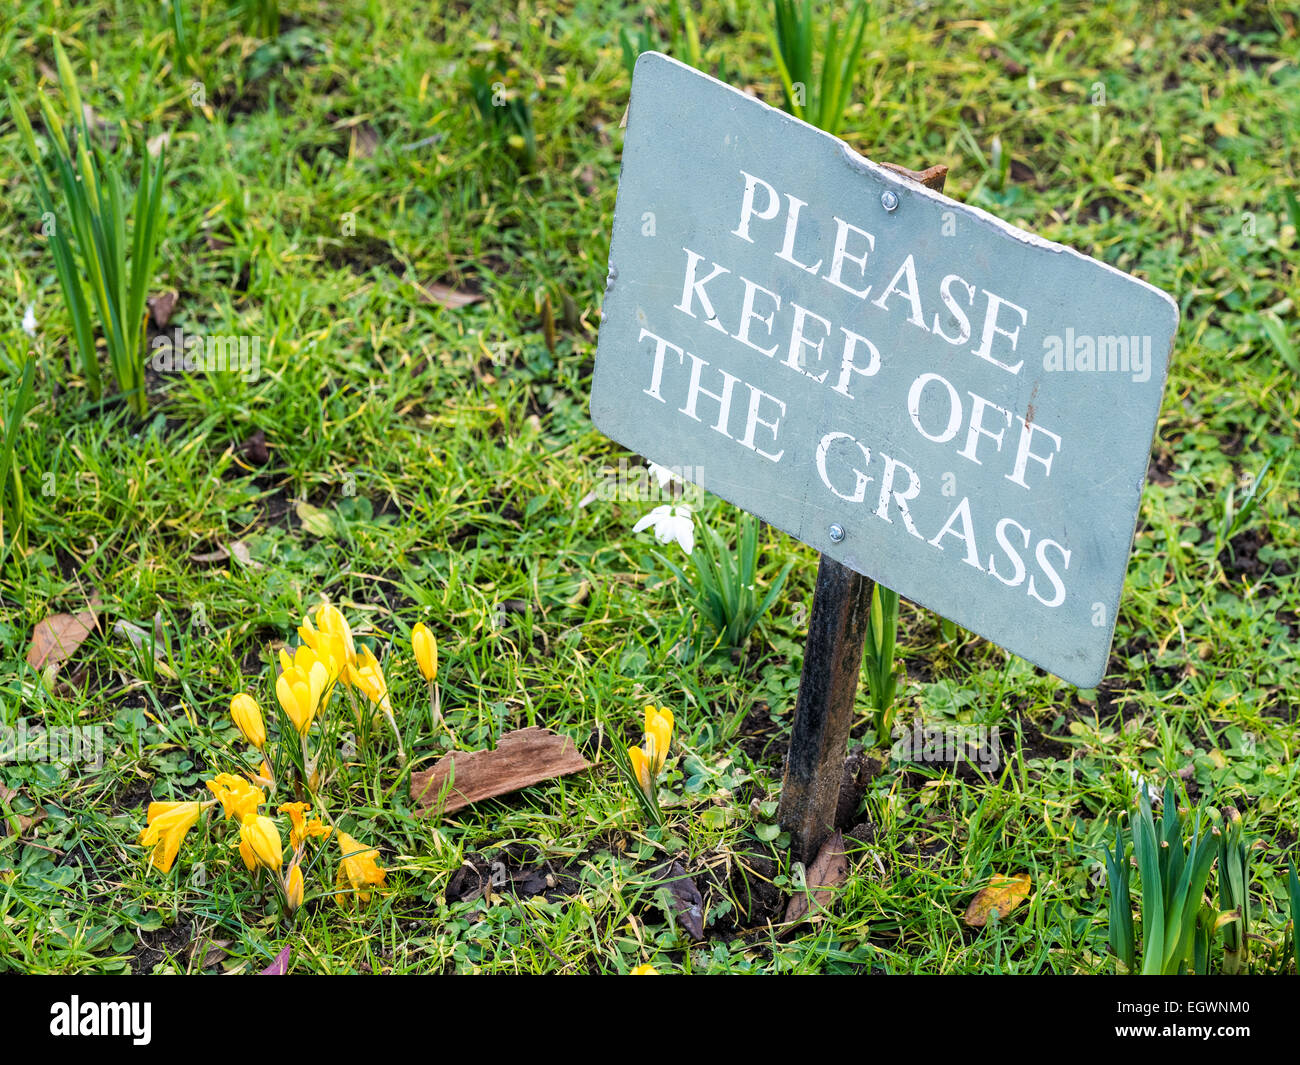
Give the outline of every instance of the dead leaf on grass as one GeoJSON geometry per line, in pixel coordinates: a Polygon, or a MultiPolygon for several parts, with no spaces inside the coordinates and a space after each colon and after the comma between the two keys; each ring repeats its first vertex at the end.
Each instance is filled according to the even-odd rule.
{"type": "Polygon", "coordinates": [[[178,301],[178,293],[170,291],[165,291],[149,298],[147,302],[151,317],[156,327],[162,329],[167,325],[178,301]]]}
{"type": "Polygon", "coordinates": [[[253,569],[261,569],[264,565],[252,558],[250,549],[244,541],[234,541],[227,545],[230,555],[243,565],[253,569]]]}
{"type": "Polygon", "coordinates": [[[38,806],[33,811],[31,815],[21,814],[14,815],[17,823],[17,833],[18,837],[26,836],[32,828],[44,821],[48,816],[44,808],[38,806]]]}
{"type": "Polygon", "coordinates": [[[51,677],[73,655],[95,628],[99,614],[100,602],[97,596],[88,605],[86,609],[74,615],[62,613],[49,616],[36,625],[25,661],[39,673],[51,668],[51,677]]]}
{"type": "Polygon", "coordinates": [[[705,939],[703,924],[704,908],[702,896],[694,882],[680,862],[674,861],[669,865],[662,868],[657,875],[663,882],[670,899],[678,922],[691,938],[698,942],[705,939]]]}
{"type": "Polygon", "coordinates": [[[480,293],[458,289],[439,283],[433,283],[416,285],[420,295],[425,301],[437,304],[447,309],[454,310],[482,301],[485,297],[480,293]]]}
{"type": "Polygon", "coordinates": [[[208,552],[198,553],[191,555],[191,561],[203,564],[207,564],[228,561],[230,556],[228,551],[223,547],[219,545],[216,550],[208,552]]]}
{"type": "Polygon", "coordinates": [[[784,918],[785,923],[799,922],[814,914],[828,910],[835,891],[848,878],[849,864],[841,831],[836,831],[822,846],[805,874],[806,889],[793,895],[788,903],[784,918]]]}
{"type": "Polygon", "coordinates": [[[199,968],[209,968],[220,963],[229,957],[229,951],[232,941],[228,939],[210,940],[203,939],[192,941],[189,952],[190,958],[198,963],[199,968]]]}
{"type": "Polygon", "coordinates": [[[999,921],[1004,920],[1029,894],[1032,884],[1030,873],[1022,873],[1012,877],[996,875],[990,879],[989,884],[980,890],[971,901],[964,916],[965,923],[971,927],[984,927],[992,914],[996,911],[999,921]]]}
{"type": "Polygon", "coordinates": [[[454,751],[440,759],[431,769],[413,774],[410,786],[411,799],[426,813],[436,811],[451,813],[468,805],[515,791],[551,779],[588,769],[590,765],[568,738],[544,728],[532,727],[505,733],[494,750],[454,751]]]}
{"type": "Polygon", "coordinates": [[[258,428],[236,449],[252,464],[258,466],[266,465],[270,458],[264,430],[258,428]]]}

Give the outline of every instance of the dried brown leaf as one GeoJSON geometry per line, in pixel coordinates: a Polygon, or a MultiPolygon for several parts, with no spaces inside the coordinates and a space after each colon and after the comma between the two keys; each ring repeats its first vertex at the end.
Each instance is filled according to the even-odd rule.
{"type": "Polygon", "coordinates": [[[203,564],[208,564],[228,561],[230,554],[225,548],[219,545],[215,550],[191,555],[191,561],[203,564]]]}
{"type": "Polygon", "coordinates": [[[664,882],[679,924],[694,941],[703,941],[705,937],[703,925],[704,911],[703,899],[696,885],[680,862],[674,861],[658,871],[657,878],[664,882]]]}
{"type": "Polygon", "coordinates": [[[151,317],[156,327],[160,329],[164,328],[168,323],[178,300],[178,293],[170,291],[165,291],[149,298],[147,302],[151,317]]]}
{"type": "Polygon", "coordinates": [[[410,786],[411,799],[426,812],[451,813],[467,805],[519,790],[534,784],[587,769],[589,765],[569,739],[544,728],[534,727],[505,733],[494,750],[454,751],[443,757],[431,769],[413,774],[410,786]]]}
{"type": "Polygon", "coordinates": [[[229,949],[233,940],[225,939],[212,940],[202,939],[196,939],[190,945],[189,954],[191,958],[197,962],[199,968],[207,968],[217,965],[229,957],[229,949]]]}
{"type": "Polygon", "coordinates": [[[480,293],[455,288],[435,282],[417,285],[418,293],[425,301],[437,304],[447,309],[455,310],[482,301],[485,297],[480,293]]]}
{"type": "Polygon", "coordinates": [[[784,919],[786,923],[799,922],[816,913],[828,909],[836,889],[842,885],[848,877],[849,865],[841,832],[836,831],[821,847],[805,875],[806,889],[792,896],[787,907],[784,919]]]}
{"type": "Polygon", "coordinates": [[[74,615],[61,613],[49,616],[37,624],[33,632],[32,642],[26,657],[28,665],[40,672],[52,667],[54,673],[73,655],[95,628],[99,613],[100,601],[96,596],[86,609],[74,615]]]}

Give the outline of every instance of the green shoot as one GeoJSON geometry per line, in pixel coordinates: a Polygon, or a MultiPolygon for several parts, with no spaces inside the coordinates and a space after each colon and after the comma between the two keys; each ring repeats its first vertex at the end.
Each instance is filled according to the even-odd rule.
{"type": "Polygon", "coordinates": [[[53,160],[58,183],[50,184],[31,123],[10,90],[8,100],[33,168],[37,193],[62,295],[71,319],[74,338],[89,389],[95,398],[102,396],[102,382],[96,350],[95,326],[104,338],[115,380],[135,414],[142,417],[147,409],[144,386],[146,302],[153,276],[160,233],[163,157],[152,163],[147,150],[139,148],[140,172],[128,242],[127,210],[128,200],[119,168],[92,142],[72,67],[57,41],[54,49],[65,101],[71,115],[72,138],[47,95],[40,102],[45,125],[53,141],[53,160]]]}
{"type": "Polygon", "coordinates": [[[869,20],[869,10],[865,0],[857,0],[849,9],[842,27],[829,11],[826,15],[819,77],[814,74],[814,47],[815,27],[811,0],[773,0],[773,21],[771,41],[784,94],[786,111],[833,135],[840,133],[861,59],[863,41],[869,20]]]}

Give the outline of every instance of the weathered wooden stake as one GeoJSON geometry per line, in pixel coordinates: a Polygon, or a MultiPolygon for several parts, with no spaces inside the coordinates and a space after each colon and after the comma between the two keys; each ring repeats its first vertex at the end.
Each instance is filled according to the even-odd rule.
{"type": "MultiPolygon", "coordinates": [[[[867,629],[874,581],[823,555],[819,565],[780,803],[779,824],[790,834],[792,858],[809,864],[833,830],[867,629]]],[[[936,165],[918,173],[892,164],[884,164],[889,170],[941,192],[948,167],[936,165]]]]}

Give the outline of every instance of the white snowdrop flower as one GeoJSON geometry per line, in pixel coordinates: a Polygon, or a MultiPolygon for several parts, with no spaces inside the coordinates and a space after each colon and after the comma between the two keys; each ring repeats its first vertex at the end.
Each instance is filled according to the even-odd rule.
{"type": "Polygon", "coordinates": [[[26,335],[33,338],[36,336],[36,331],[38,323],[34,311],[34,304],[29,303],[22,318],[21,327],[26,335]]]}
{"type": "Polygon", "coordinates": [[[647,528],[651,528],[658,542],[665,544],[675,541],[688,555],[692,553],[694,546],[694,531],[691,507],[681,504],[665,504],[656,507],[640,519],[633,528],[633,532],[639,532],[647,528]]]}
{"type": "Polygon", "coordinates": [[[648,471],[657,481],[661,490],[667,488],[670,483],[675,480],[681,480],[673,470],[653,462],[648,463],[648,471]]]}
{"type": "Polygon", "coordinates": [[[1128,770],[1128,779],[1139,791],[1145,793],[1150,803],[1154,806],[1160,805],[1163,796],[1153,788],[1149,781],[1136,770],[1128,770]]]}

